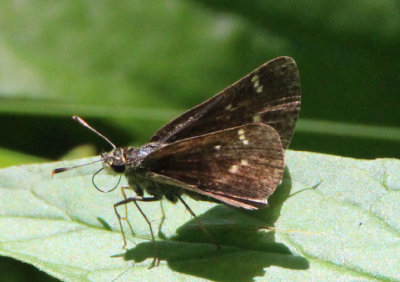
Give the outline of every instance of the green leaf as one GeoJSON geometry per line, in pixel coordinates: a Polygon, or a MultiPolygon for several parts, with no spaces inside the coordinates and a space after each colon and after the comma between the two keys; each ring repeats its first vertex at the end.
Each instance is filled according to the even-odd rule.
{"type": "MultiPolygon", "coordinates": [[[[283,183],[270,198],[270,206],[263,210],[252,212],[204,202],[199,202],[185,198],[213,239],[221,246],[220,251],[201,230],[182,205],[176,205],[163,201],[164,222],[160,203],[142,203],[141,206],[152,223],[154,231],[159,234],[156,245],[161,262],[160,266],[149,270],[154,254],[151,238],[147,224],[132,204],[128,208],[128,217],[132,226],[133,233],[124,221],[125,233],[128,239],[127,251],[122,250],[122,241],[117,220],[112,205],[123,198],[118,191],[107,194],[96,191],[91,184],[91,176],[101,165],[96,164],[55,175],[52,179],[51,172],[56,167],[85,163],[94,159],[36,165],[18,166],[0,170],[0,253],[34,265],[44,271],[63,280],[98,281],[108,281],[117,278],[128,281],[137,280],[145,281],[154,280],[200,279],[247,281],[259,276],[269,280],[314,280],[334,277],[335,280],[372,280],[376,279],[399,280],[398,266],[400,262],[400,204],[400,161],[392,159],[361,160],[311,153],[288,151],[287,156],[287,167],[283,183]]],[[[99,175],[95,183],[106,191],[118,182],[117,176],[99,175]]],[[[125,215],[124,208],[120,206],[119,213],[125,215]]]]}

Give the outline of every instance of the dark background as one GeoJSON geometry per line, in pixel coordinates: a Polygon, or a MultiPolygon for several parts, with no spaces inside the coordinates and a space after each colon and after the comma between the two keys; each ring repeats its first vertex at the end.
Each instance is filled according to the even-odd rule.
{"type": "MultiPolygon", "coordinates": [[[[62,3],[51,1],[20,2],[3,0],[0,5],[0,163],[3,168],[9,165],[87,156],[110,148],[106,143],[71,120],[73,114],[81,115],[118,145],[138,145],[146,142],[155,130],[179,114],[213,95],[263,63],[277,56],[285,55],[293,57],[297,62],[302,83],[302,102],[301,117],[290,149],[312,151],[361,158],[400,157],[400,113],[400,10],[398,1],[326,1],[205,1],[79,1],[75,0],[62,3]],[[92,144],[92,146],[78,147],[83,144],[92,144]]],[[[44,278],[34,269],[7,258],[0,260],[0,281],[40,280],[44,278]]]]}

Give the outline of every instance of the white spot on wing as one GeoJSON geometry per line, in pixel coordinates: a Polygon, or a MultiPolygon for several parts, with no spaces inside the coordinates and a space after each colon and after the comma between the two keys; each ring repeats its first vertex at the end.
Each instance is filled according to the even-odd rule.
{"type": "Polygon", "coordinates": [[[242,140],[243,144],[247,145],[248,144],[248,140],[246,140],[246,138],[244,134],[245,133],[243,129],[240,129],[238,132],[239,136],[239,140],[242,140]]]}
{"type": "Polygon", "coordinates": [[[213,147],[217,150],[220,150],[221,146],[222,145],[217,145],[213,147]]]}
{"type": "Polygon", "coordinates": [[[241,165],[246,166],[248,165],[248,161],[243,159],[242,161],[241,159],[241,165]]]}
{"type": "Polygon", "coordinates": [[[225,109],[226,110],[231,110],[232,108],[232,104],[230,104],[226,106],[225,109]]]}
{"type": "Polygon", "coordinates": [[[238,170],[238,166],[237,165],[233,165],[229,168],[229,172],[234,173],[236,173],[238,170]]]}
{"type": "Polygon", "coordinates": [[[253,116],[253,122],[260,122],[261,120],[261,118],[259,114],[257,114],[253,116]]]}
{"type": "Polygon", "coordinates": [[[259,78],[259,76],[258,75],[254,75],[252,79],[250,80],[253,82],[253,86],[257,93],[262,93],[263,87],[260,83],[259,78]]]}

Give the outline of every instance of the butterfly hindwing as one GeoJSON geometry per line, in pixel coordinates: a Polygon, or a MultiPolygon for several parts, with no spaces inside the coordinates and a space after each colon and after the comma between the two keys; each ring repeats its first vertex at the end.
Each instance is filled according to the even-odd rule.
{"type": "Polygon", "coordinates": [[[284,161],[283,150],[278,133],[270,126],[260,123],[251,123],[242,126],[231,128],[177,141],[166,145],[148,155],[144,160],[142,164],[148,171],[187,185],[187,189],[200,194],[208,196],[225,203],[250,209],[266,205],[268,196],[272,194],[281,180],[283,173],[284,161]]]}
{"type": "Polygon", "coordinates": [[[255,122],[262,122],[275,128],[279,135],[284,149],[289,145],[300,109],[300,79],[295,61],[289,57],[279,57],[266,63],[213,97],[183,114],[157,131],[151,139],[152,142],[159,141],[167,143],[216,131],[255,122]]]}

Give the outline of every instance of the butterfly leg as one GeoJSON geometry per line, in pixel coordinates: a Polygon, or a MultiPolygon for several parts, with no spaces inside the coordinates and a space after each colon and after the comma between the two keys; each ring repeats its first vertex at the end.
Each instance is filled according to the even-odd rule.
{"type": "Polygon", "coordinates": [[[163,202],[161,201],[160,201],[160,207],[162,216],[160,222],[158,230],[158,237],[163,238],[161,239],[166,239],[166,235],[162,232],[162,228],[164,223],[166,219],[165,211],[163,206],[163,202]]]}
{"type": "Polygon", "coordinates": [[[206,236],[216,245],[217,249],[220,249],[220,247],[218,243],[215,240],[209,233],[204,226],[201,221],[191,209],[188,204],[184,201],[182,197],[180,195],[178,196],[177,196],[180,201],[185,207],[188,212],[196,219],[201,229],[206,236]]]}
{"type": "MultiPolygon", "coordinates": [[[[125,209],[125,217],[121,217],[121,220],[125,220],[128,225],[130,230],[133,235],[135,235],[135,233],[131,224],[128,218],[128,209],[126,204],[124,205],[125,209]]],[[[128,190],[135,190],[132,187],[128,186],[122,186],[121,188],[121,192],[124,199],[125,201],[127,198],[125,191],[128,190]]],[[[123,233],[123,238],[124,236],[124,232],[122,228],[121,227],[121,223],[120,226],[121,233],[123,233]]],[[[125,245],[124,246],[125,248],[125,245]]]]}
{"type": "MultiPolygon", "coordinates": [[[[127,198],[125,191],[126,190],[132,190],[132,188],[128,186],[122,186],[121,188],[121,192],[125,201],[127,198]]],[[[128,212],[127,205],[123,205],[125,206],[125,217],[121,217],[122,220],[127,220],[128,216],[128,212]]]]}
{"type": "MultiPolygon", "coordinates": [[[[137,208],[138,210],[144,218],[149,227],[150,232],[151,234],[153,246],[154,249],[156,254],[157,254],[157,250],[155,242],[155,239],[151,223],[143,211],[140,207],[137,202],[139,201],[146,202],[159,201],[160,199],[161,198],[156,196],[152,197],[145,197],[135,196],[137,197],[123,198],[125,199],[114,204],[114,210],[119,222],[120,228],[124,243],[123,248],[125,248],[127,243],[126,240],[125,234],[123,230],[122,223],[122,219],[117,209],[118,206],[125,205],[131,202],[133,202],[137,208]]],[[[159,264],[159,260],[158,255],[156,255],[152,265],[157,265],[159,264]]]]}

